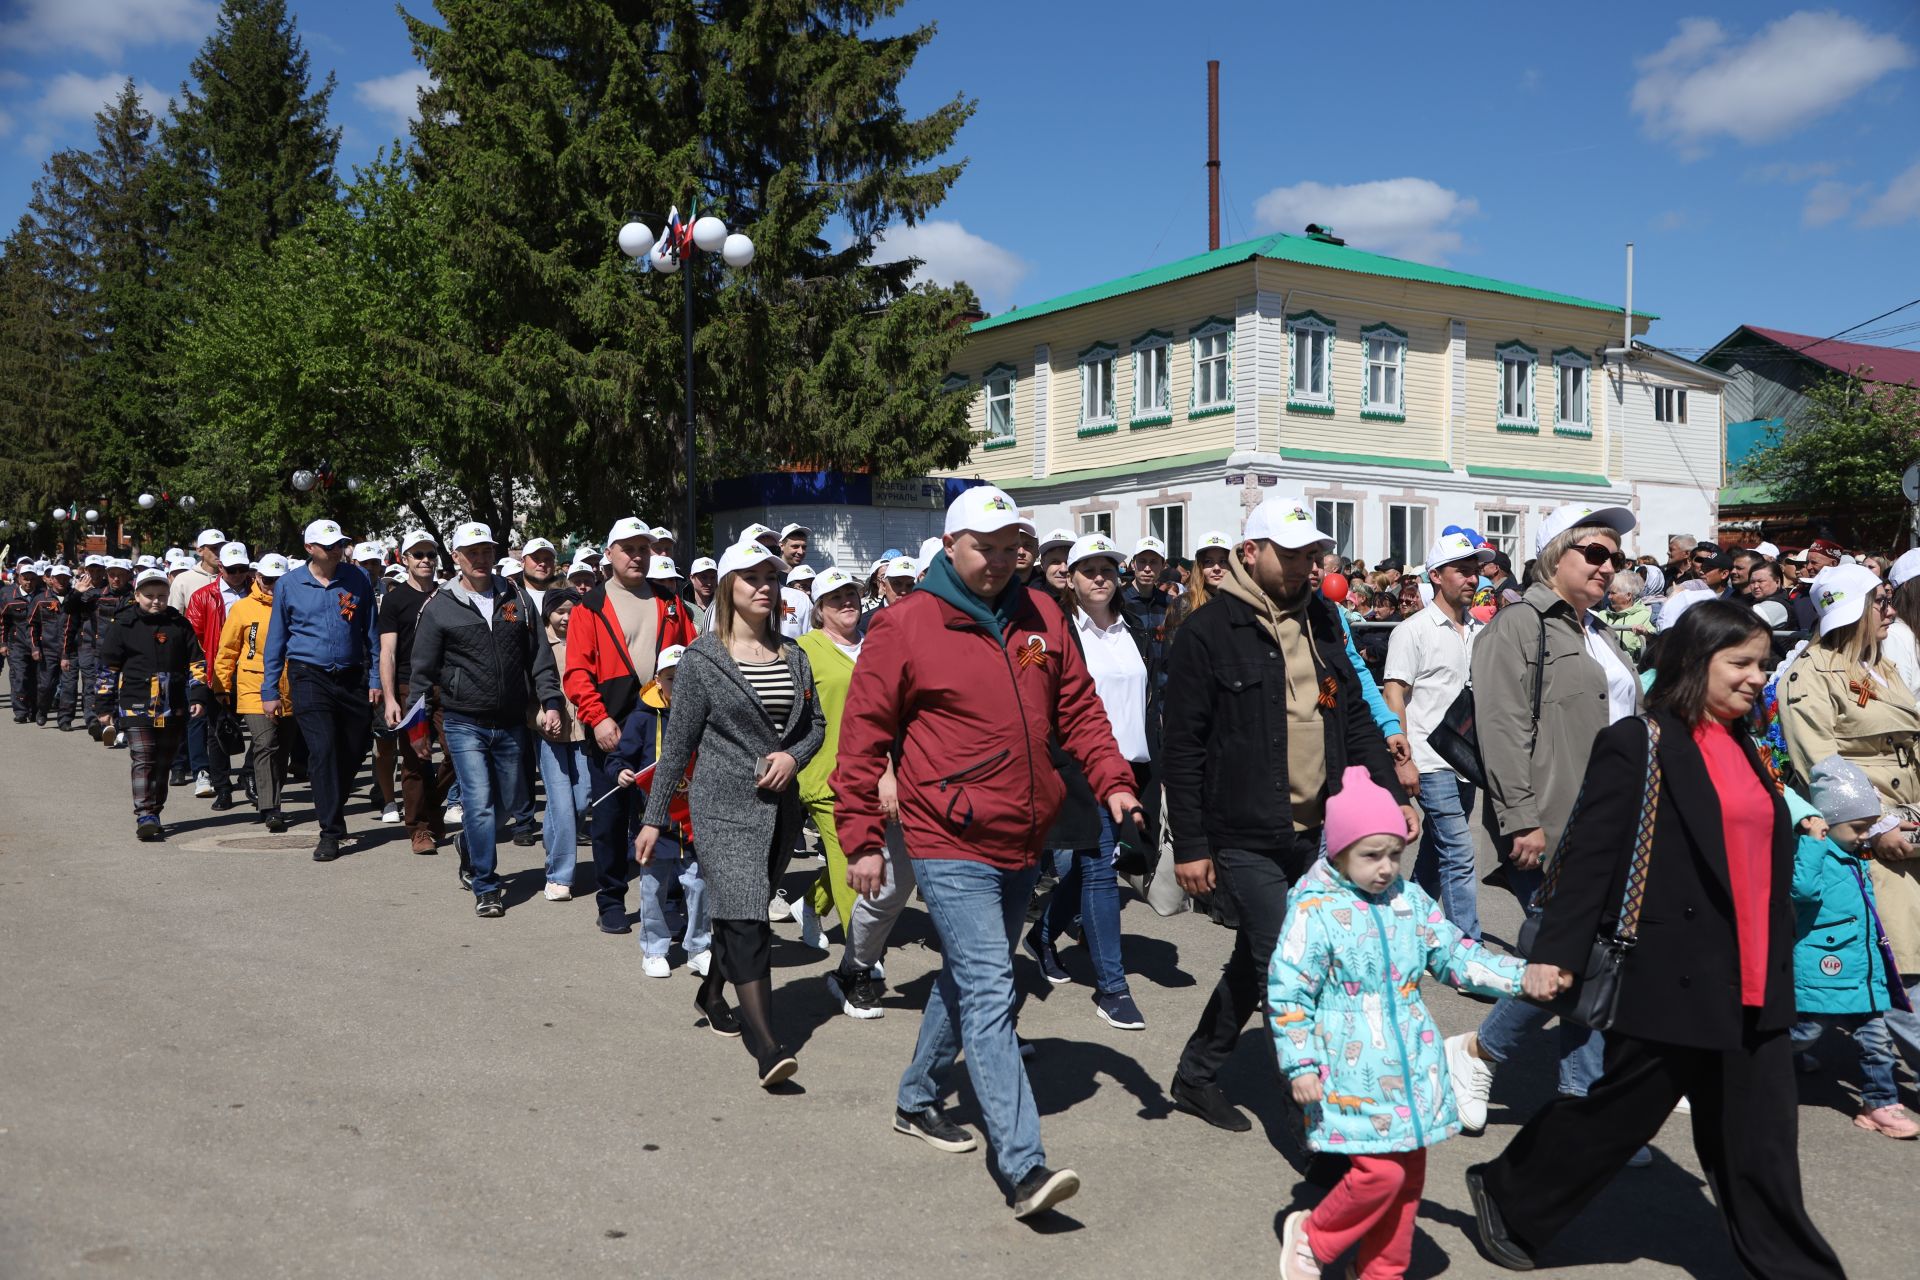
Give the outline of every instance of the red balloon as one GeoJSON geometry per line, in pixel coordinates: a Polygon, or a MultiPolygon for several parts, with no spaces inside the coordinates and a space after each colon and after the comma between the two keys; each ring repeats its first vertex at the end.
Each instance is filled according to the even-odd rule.
{"type": "Polygon", "coordinates": [[[1344,602],[1349,594],[1349,580],[1345,575],[1338,573],[1330,573],[1323,576],[1321,590],[1322,596],[1335,603],[1344,602]]]}

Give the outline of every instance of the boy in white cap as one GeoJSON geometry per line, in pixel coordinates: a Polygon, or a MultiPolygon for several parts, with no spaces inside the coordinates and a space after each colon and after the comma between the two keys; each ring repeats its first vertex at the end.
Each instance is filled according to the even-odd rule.
{"type": "Polygon", "coordinates": [[[32,559],[23,556],[15,565],[13,580],[0,589],[0,641],[4,644],[9,670],[11,705],[14,723],[23,724],[34,718],[39,685],[37,649],[32,622],[34,607],[44,591],[44,585],[32,559]]]}
{"type": "Polygon", "coordinates": [[[51,720],[62,732],[74,729],[77,683],[76,660],[80,633],[74,613],[73,568],[62,563],[49,566],[44,593],[34,612],[35,640],[40,658],[38,677],[37,723],[45,727],[51,720]]]}
{"type": "Polygon", "coordinates": [[[777,625],[782,636],[796,640],[812,629],[813,602],[810,593],[810,585],[815,572],[803,563],[792,567],[786,574],[785,583],[781,588],[777,625]]]}
{"type": "Polygon", "coordinates": [[[105,629],[101,643],[99,692],[103,714],[115,720],[128,741],[137,839],[147,842],[165,839],[160,817],[168,792],[167,762],[175,755],[186,721],[203,717],[205,706],[205,662],[197,639],[184,617],[167,603],[168,581],[164,571],[146,570],[135,579],[135,605],[122,610],[105,629]]]}

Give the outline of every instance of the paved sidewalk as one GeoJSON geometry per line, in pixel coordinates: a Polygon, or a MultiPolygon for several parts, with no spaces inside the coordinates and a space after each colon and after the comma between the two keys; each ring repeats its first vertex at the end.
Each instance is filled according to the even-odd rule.
{"type": "MultiPolygon", "coordinates": [[[[799,946],[794,925],[776,926],[776,1019],[801,1053],[797,1089],[763,1094],[739,1045],[695,1028],[693,977],[643,978],[636,939],[596,933],[591,903],[541,901],[538,850],[501,846],[510,909],[502,921],[476,920],[450,855],[413,857],[397,828],[377,825],[362,793],[349,822],[369,843],[331,866],[311,863],[311,808],[297,789],[289,837],[265,838],[247,810],[217,816],[188,794],[171,800],[167,845],[134,843],[124,753],[106,753],[84,736],[0,723],[0,1276],[416,1277],[861,1275],[1090,1277],[1272,1275],[1278,1216],[1301,1188],[1267,1050],[1249,1033],[1225,1083],[1261,1121],[1249,1135],[1223,1135],[1169,1109],[1164,1086],[1231,940],[1207,920],[1126,906],[1126,956],[1149,1030],[1122,1033],[1095,1019],[1085,984],[1049,990],[1023,958],[1023,1033],[1039,1045],[1032,1069],[1051,1163],[1077,1168],[1087,1185],[1062,1213],[1027,1226],[1013,1220],[979,1153],[949,1157],[889,1132],[892,1091],[910,1050],[931,962],[923,916],[911,912],[889,963],[888,1017],[864,1024],[838,1016],[825,990],[826,957],[799,946]]],[[[1665,1127],[1652,1168],[1626,1171],[1548,1256],[1566,1275],[1715,1277],[1736,1275],[1680,1115],[1665,1127]]],[[[1857,1278],[1910,1277],[1918,1149],[1854,1131],[1833,1072],[1809,1079],[1799,1123],[1811,1210],[1857,1278]]],[[[1502,1076],[1489,1135],[1435,1149],[1412,1275],[1493,1276],[1461,1233],[1471,1222],[1460,1171],[1494,1153],[1552,1086],[1546,1046],[1502,1076]]],[[[1429,999],[1447,1031],[1470,1027],[1484,1008],[1429,986],[1429,999]]],[[[1512,904],[1489,890],[1484,907],[1495,936],[1512,936],[1512,904]]],[[[1083,984],[1088,965],[1072,946],[1065,963],[1083,984]]]]}

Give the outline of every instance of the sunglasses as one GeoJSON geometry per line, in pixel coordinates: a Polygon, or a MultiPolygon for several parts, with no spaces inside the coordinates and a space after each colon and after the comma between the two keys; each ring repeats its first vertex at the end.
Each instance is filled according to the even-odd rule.
{"type": "Polygon", "coordinates": [[[1597,567],[1611,563],[1618,567],[1625,562],[1620,554],[1600,544],[1576,544],[1569,550],[1580,554],[1589,566],[1597,567]]]}

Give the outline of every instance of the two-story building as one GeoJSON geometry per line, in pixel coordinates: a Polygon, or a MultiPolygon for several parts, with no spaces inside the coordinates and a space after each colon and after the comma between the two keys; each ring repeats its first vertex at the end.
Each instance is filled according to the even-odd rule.
{"type": "MultiPolygon", "coordinates": [[[[1104,532],[1126,545],[1150,532],[1183,557],[1206,530],[1235,534],[1267,490],[1306,497],[1343,553],[1373,562],[1389,555],[1415,564],[1443,526],[1474,526],[1523,563],[1541,516],[1567,501],[1625,503],[1641,515],[1637,548],[1662,554],[1667,533],[1710,534],[1723,478],[1719,374],[1637,343],[1623,356],[1623,307],[1359,251],[1318,230],[1306,236],[1278,234],[1219,249],[979,321],[949,384],[969,394],[978,444],[961,474],[1004,486],[1041,527],[1104,532]]],[[[1635,334],[1656,317],[1634,314],[1635,334]]]]}

